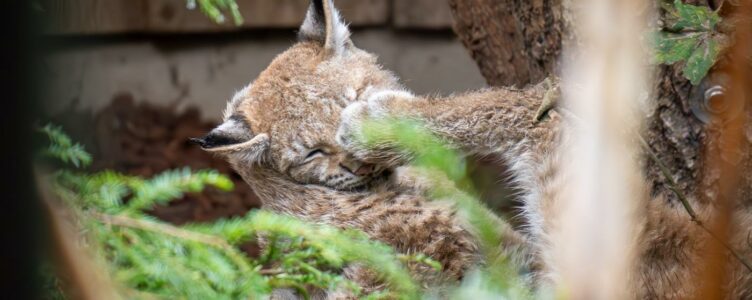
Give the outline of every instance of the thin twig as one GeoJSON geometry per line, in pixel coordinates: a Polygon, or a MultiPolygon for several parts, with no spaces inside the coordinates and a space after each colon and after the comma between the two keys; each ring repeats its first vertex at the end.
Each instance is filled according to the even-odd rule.
{"type": "Polygon", "coordinates": [[[149,221],[141,220],[119,215],[110,215],[96,212],[92,212],[91,215],[96,219],[106,224],[143,230],[161,233],[182,239],[211,245],[218,248],[230,247],[224,240],[223,240],[215,236],[198,233],[185,230],[172,226],[149,221]]]}
{"type": "Polygon", "coordinates": [[[267,276],[270,275],[278,275],[284,273],[284,270],[276,268],[274,269],[263,269],[259,271],[259,274],[267,276]]]}
{"type": "Polygon", "coordinates": [[[666,178],[669,189],[674,192],[691,218],[691,220],[710,235],[714,239],[720,243],[725,248],[751,272],[752,272],[752,265],[740,254],[732,248],[729,244],[710,229],[701,221],[685,195],[679,190],[676,183],[670,173],[668,169],[659,158],[658,156],[644,139],[642,136],[639,136],[641,143],[646,150],[653,161],[657,164],[663,175],[666,178]]]}
{"type": "Polygon", "coordinates": [[[702,223],[685,195],[678,190],[677,185],[670,173],[668,169],[658,157],[658,156],[649,145],[645,139],[641,136],[639,136],[642,146],[647,150],[650,155],[651,159],[657,164],[661,172],[668,182],[668,186],[670,190],[675,193],[681,202],[687,212],[690,216],[693,221],[699,224],[703,224],[702,223]]]}

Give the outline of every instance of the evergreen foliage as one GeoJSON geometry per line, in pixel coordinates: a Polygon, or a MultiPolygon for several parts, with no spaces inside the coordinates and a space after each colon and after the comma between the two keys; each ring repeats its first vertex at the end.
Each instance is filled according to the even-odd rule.
{"type": "Polygon", "coordinates": [[[382,148],[402,149],[413,158],[413,164],[423,175],[433,179],[435,183],[431,192],[431,199],[455,202],[461,216],[468,222],[479,239],[481,249],[486,260],[484,266],[467,275],[460,286],[454,288],[452,294],[455,299],[525,299],[533,296],[522,276],[525,271],[511,262],[510,258],[500,252],[503,235],[501,230],[504,226],[503,222],[474,195],[473,188],[466,171],[466,164],[463,158],[444,141],[433,135],[421,124],[413,120],[387,119],[366,121],[358,138],[364,141],[366,145],[382,148]],[[450,184],[445,183],[449,178],[450,184]]]}
{"type": "MultiPolygon", "coordinates": [[[[55,191],[76,217],[81,230],[80,243],[92,249],[104,261],[109,273],[122,290],[117,292],[125,299],[259,299],[268,295],[276,288],[294,288],[305,296],[309,287],[328,289],[348,289],[359,295],[360,287],[339,275],[342,267],[355,263],[363,265],[375,271],[387,285],[387,290],[381,293],[361,296],[371,298],[387,296],[404,299],[418,299],[418,288],[403,265],[404,260],[423,262],[434,267],[438,264],[422,255],[398,256],[389,246],[368,239],[364,233],[353,230],[341,230],[328,226],[311,224],[297,219],[260,210],[251,212],[244,216],[205,224],[192,224],[179,227],[165,223],[145,213],[149,208],[166,203],[187,193],[200,191],[208,185],[225,191],[232,189],[232,181],[214,171],[181,169],[165,172],[149,179],[107,171],[92,174],[73,170],[59,170],[52,176],[55,191]],[[238,250],[238,245],[263,237],[267,245],[259,258],[250,258],[238,250]]],[[[81,157],[90,157],[80,145],[73,143],[59,128],[48,125],[43,129],[50,141],[49,152],[61,160],[73,164],[73,157],[77,157],[79,166],[90,163],[81,157]]]]}
{"type": "Polygon", "coordinates": [[[45,155],[59,160],[65,163],[73,164],[76,168],[88,166],[92,160],[91,155],[84,150],[83,146],[77,143],[73,143],[69,137],[63,132],[59,126],[55,126],[51,124],[48,124],[39,130],[46,135],[50,141],[50,145],[45,150],[45,155]]]}

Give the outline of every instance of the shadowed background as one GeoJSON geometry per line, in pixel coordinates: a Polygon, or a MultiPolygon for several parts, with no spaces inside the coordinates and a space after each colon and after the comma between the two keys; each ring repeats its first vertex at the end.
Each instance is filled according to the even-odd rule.
{"type": "MultiPolygon", "coordinates": [[[[46,107],[49,113],[58,113],[67,109],[100,111],[117,93],[131,93],[137,101],[171,105],[181,108],[192,105],[198,106],[205,117],[216,119],[233,93],[251,81],[271,60],[294,42],[296,30],[304,18],[307,1],[299,0],[274,1],[246,0],[237,1],[246,22],[237,28],[231,24],[216,25],[198,11],[186,9],[184,0],[78,0],[74,1],[52,1],[41,13],[50,14],[52,21],[46,30],[54,43],[47,60],[50,70],[48,74],[52,87],[48,98],[52,100],[46,107]]],[[[447,93],[482,87],[484,80],[474,63],[451,30],[451,14],[448,4],[443,1],[369,0],[342,0],[337,3],[346,21],[351,24],[355,45],[378,55],[380,62],[393,71],[416,93],[447,93]]]]}

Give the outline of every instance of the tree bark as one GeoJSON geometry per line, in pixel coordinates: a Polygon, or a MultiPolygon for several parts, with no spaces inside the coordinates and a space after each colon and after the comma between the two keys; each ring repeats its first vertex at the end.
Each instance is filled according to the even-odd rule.
{"type": "MultiPolygon", "coordinates": [[[[539,82],[546,77],[559,72],[559,58],[566,43],[574,39],[569,33],[570,13],[563,0],[449,0],[453,15],[453,28],[476,62],[490,86],[526,85],[539,82]]],[[[705,139],[704,124],[692,115],[688,100],[693,96],[692,85],[681,74],[681,69],[676,66],[660,66],[655,82],[656,90],[652,114],[647,117],[646,139],[672,171],[680,189],[691,194],[697,193],[699,172],[702,168],[701,149],[705,139]]],[[[653,194],[664,194],[671,201],[677,200],[675,195],[666,188],[659,169],[651,162],[647,162],[645,175],[649,180],[653,194]]]]}
{"type": "MultiPolygon", "coordinates": [[[[726,229],[731,242],[747,260],[752,260],[752,244],[743,241],[751,230],[742,226],[749,226],[752,213],[752,163],[750,147],[752,143],[752,89],[749,78],[752,60],[748,46],[743,64],[730,62],[729,53],[724,53],[705,80],[733,72],[734,67],[746,70],[742,106],[729,105],[740,112],[734,114],[722,113],[723,117],[742,118],[742,122],[731,122],[741,127],[738,144],[719,133],[729,129],[728,125],[707,124],[696,117],[690,106],[697,101],[702,101],[705,90],[702,86],[695,87],[682,76],[681,64],[658,66],[654,79],[650,113],[646,116],[644,137],[660,159],[668,168],[679,190],[689,198],[691,204],[711,217],[733,219],[726,229]],[[723,195],[724,182],[728,182],[728,173],[739,177],[730,203],[731,211],[724,213],[719,202],[723,195]],[[730,148],[739,154],[736,162],[730,162],[738,167],[734,173],[724,172],[716,157],[725,160],[723,152],[730,148]]],[[[453,14],[453,28],[479,67],[490,86],[522,85],[537,83],[547,76],[559,73],[559,61],[564,47],[576,39],[570,32],[572,17],[569,0],[448,0],[453,14]]],[[[653,199],[661,199],[667,207],[682,207],[679,198],[670,188],[656,163],[646,157],[642,170],[653,199]]],[[[693,236],[688,234],[684,237],[665,237],[683,243],[685,249],[697,244],[701,248],[711,239],[707,236],[693,236]]],[[[669,229],[659,220],[653,220],[653,234],[682,234],[681,228],[669,229]]],[[[740,1],[726,1],[720,14],[726,21],[740,1]]],[[[709,6],[713,9],[723,1],[684,0],[689,4],[709,6]]],[[[680,255],[654,245],[652,255],[678,256],[680,255]]],[[[676,282],[679,291],[693,284],[676,282]]],[[[752,38],[747,36],[735,39],[749,44],[752,38]]],[[[734,265],[735,270],[746,276],[752,276],[734,265]]],[[[695,268],[685,260],[682,267],[695,268]]],[[[685,226],[694,226],[690,221],[685,226]]]]}
{"type": "Polygon", "coordinates": [[[450,4],[453,15],[453,28],[477,63],[488,84],[495,86],[523,85],[542,80],[552,71],[557,69],[558,57],[562,48],[562,37],[565,30],[562,0],[451,0],[450,4]]]}

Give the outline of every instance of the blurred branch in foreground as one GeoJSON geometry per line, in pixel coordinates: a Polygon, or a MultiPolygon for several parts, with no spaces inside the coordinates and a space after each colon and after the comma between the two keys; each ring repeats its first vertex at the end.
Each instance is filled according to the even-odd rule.
{"type": "Polygon", "coordinates": [[[534,295],[525,276],[524,266],[516,265],[515,260],[501,252],[505,231],[509,226],[482,203],[473,193],[473,187],[465,171],[466,164],[459,154],[418,122],[407,120],[387,119],[365,121],[362,136],[366,145],[383,144],[393,145],[410,153],[413,159],[410,167],[417,168],[419,174],[433,183],[429,191],[431,199],[435,201],[448,201],[456,204],[460,215],[471,225],[472,230],[478,237],[485,260],[485,264],[465,277],[459,286],[453,287],[452,294],[459,299],[476,299],[480,297],[519,299],[530,299],[534,295]]]}
{"type": "Polygon", "coordinates": [[[565,48],[563,75],[563,105],[578,117],[578,121],[567,127],[559,149],[561,158],[559,194],[549,199],[561,211],[556,217],[559,225],[553,228],[553,262],[558,273],[555,284],[557,293],[572,299],[629,299],[630,274],[635,268],[639,247],[637,237],[644,219],[643,207],[648,198],[639,167],[639,146],[636,142],[643,120],[642,111],[643,97],[648,94],[648,66],[640,37],[649,30],[644,26],[652,12],[641,8],[646,7],[648,1],[583,1],[574,6],[577,23],[573,29],[579,39],[577,45],[565,48]]]}

